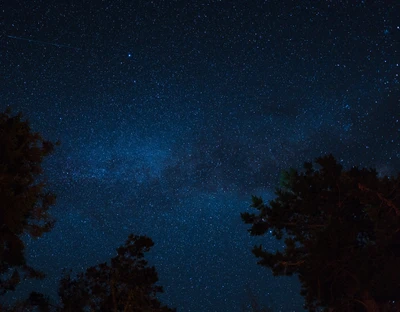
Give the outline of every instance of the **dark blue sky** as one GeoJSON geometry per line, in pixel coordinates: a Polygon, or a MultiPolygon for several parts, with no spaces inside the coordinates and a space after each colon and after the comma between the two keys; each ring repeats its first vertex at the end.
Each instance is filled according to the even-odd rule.
{"type": "Polygon", "coordinates": [[[165,292],[162,301],[183,311],[240,311],[242,305],[249,301],[247,294],[250,289],[263,302],[270,302],[277,311],[303,311],[297,278],[274,278],[267,269],[258,266],[250,250],[255,243],[262,243],[272,251],[284,244],[269,236],[256,239],[249,237],[239,213],[248,210],[252,193],[271,200],[281,171],[330,152],[347,167],[352,165],[376,167],[383,174],[396,172],[400,164],[399,44],[400,32],[399,6],[393,1],[115,1],[11,1],[2,7],[0,44],[1,110],[10,105],[14,112],[22,111],[29,119],[34,130],[41,132],[48,139],[61,141],[61,147],[44,164],[49,187],[59,197],[52,213],[59,220],[53,231],[35,242],[28,241],[28,259],[49,274],[47,281],[31,284],[33,289],[54,294],[63,267],[79,271],[113,256],[116,248],[123,244],[129,233],[146,234],[156,242],[148,258],[156,266],[165,292]]]}

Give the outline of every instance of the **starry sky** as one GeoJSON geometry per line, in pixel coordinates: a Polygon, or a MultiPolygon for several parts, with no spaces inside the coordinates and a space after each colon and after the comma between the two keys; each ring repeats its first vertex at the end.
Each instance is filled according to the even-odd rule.
{"type": "Polygon", "coordinates": [[[292,1],[284,0],[258,1],[216,0],[196,1],[165,0],[68,1],[22,0],[5,2],[0,11],[0,109],[11,106],[14,113],[21,111],[29,120],[33,129],[48,139],[62,141],[55,153],[45,161],[44,167],[49,187],[57,196],[57,203],[51,211],[58,221],[52,232],[35,241],[27,240],[27,256],[31,264],[47,273],[46,281],[26,283],[24,287],[56,296],[57,283],[63,268],[72,268],[76,272],[111,258],[130,233],[149,235],[156,243],[147,258],[157,269],[165,293],[160,297],[161,301],[181,311],[240,311],[252,295],[280,311],[303,311],[297,277],[273,277],[269,270],[258,266],[251,252],[252,245],[261,243],[271,252],[284,245],[271,236],[249,237],[239,212],[249,211],[252,193],[272,200],[282,170],[297,166],[330,152],[347,168],[353,165],[377,168],[381,174],[393,174],[400,166],[400,111],[399,94],[400,30],[399,5],[394,1],[292,1]]]}

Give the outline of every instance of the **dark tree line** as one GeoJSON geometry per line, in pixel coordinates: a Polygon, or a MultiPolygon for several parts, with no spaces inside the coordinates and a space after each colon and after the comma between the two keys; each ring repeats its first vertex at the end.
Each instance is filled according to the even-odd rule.
{"type": "MultiPolygon", "coordinates": [[[[39,133],[32,132],[28,120],[23,120],[21,114],[12,116],[9,109],[0,114],[0,296],[14,290],[21,281],[31,278],[44,278],[44,273],[34,269],[26,261],[22,236],[27,235],[37,238],[53,228],[55,221],[48,211],[55,202],[55,196],[46,190],[46,184],[41,177],[42,170],[41,165],[44,158],[53,152],[55,144],[42,138],[39,133]]],[[[153,241],[145,236],[130,235],[125,244],[117,249],[117,255],[108,262],[90,268],[74,277],[67,274],[60,280],[59,291],[60,302],[53,305],[44,294],[32,292],[27,299],[18,301],[13,307],[0,305],[0,311],[33,311],[37,309],[43,312],[51,311],[62,312],[97,311],[115,311],[134,312],[155,311],[166,312],[175,310],[163,305],[157,298],[157,294],[163,291],[161,286],[157,286],[158,276],[155,268],[148,265],[144,257],[153,245],[153,241]]]]}
{"type": "MultiPolygon", "coordinates": [[[[243,222],[251,225],[250,235],[263,235],[270,232],[278,239],[284,239],[285,247],[283,251],[268,252],[258,245],[252,250],[260,265],[270,268],[274,275],[297,275],[301,283],[301,294],[305,300],[305,308],[312,312],[322,311],[327,312],[391,312],[400,311],[400,173],[397,177],[379,176],[375,170],[355,167],[345,171],[332,155],[316,158],[315,163],[305,163],[302,171],[291,169],[283,173],[280,186],[276,191],[276,198],[267,204],[259,197],[253,196],[251,205],[257,213],[242,213],[243,222]]],[[[23,236],[39,237],[53,228],[55,221],[48,211],[55,202],[55,196],[47,190],[47,186],[41,175],[43,159],[52,153],[56,144],[43,139],[41,135],[32,131],[27,121],[20,114],[13,116],[8,110],[0,114],[0,296],[14,290],[23,280],[33,278],[44,278],[44,274],[29,265],[25,257],[23,236]]],[[[145,236],[136,236],[132,233],[110,261],[93,266],[76,276],[71,276],[68,272],[59,280],[59,302],[53,303],[43,294],[35,292],[11,306],[0,305],[0,311],[32,311],[53,312],[84,311],[118,311],[133,312],[156,311],[165,312],[174,310],[162,304],[156,297],[162,291],[155,268],[148,265],[144,255],[153,245],[153,241],[145,236]]],[[[246,310],[259,311],[270,311],[252,300],[246,310]]]]}

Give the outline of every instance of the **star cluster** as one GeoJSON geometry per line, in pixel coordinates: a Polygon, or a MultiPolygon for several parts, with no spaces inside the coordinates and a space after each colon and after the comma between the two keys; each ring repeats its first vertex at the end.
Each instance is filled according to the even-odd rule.
{"type": "Polygon", "coordinates": [[[10,106],[28,117],[34,130],[41,132],[45,138],[62,141],[55,154],[45,161],[45,171],[50,189],[57,195],[58,201],[52,212],[59,221],[53,231],[38,241],[27,241],[29,261],[49,274],[47,281],[33,282],[29,287],[54,295],[61,268],[73,268],[76,272],[111,257],[130,233],[149,235],[156,243],[149,258],[156,267],[165,290],[162,301],[183,311],[238,311],[249,302],[248,291],[280,311],[302,311],[302,299],[299,294],[300,286],[295,278],[274,278],[269,271],[256,265],[256,260],[250,252],[252,245],[262,243],[272,251],[284,245],[272,237],[250,238],[240,219],[240,212],[246,211],[253,193],[271,200],[281,170],[297,166],[325,153],[331,153],[346,166],[373,166],[383,174],[393,174],[400,166],[399,41],[400,25],[395,1],[141,1],[56,1],[34,0],[9,3],[3,7],[1,46],[1,109],[10,106]]]}

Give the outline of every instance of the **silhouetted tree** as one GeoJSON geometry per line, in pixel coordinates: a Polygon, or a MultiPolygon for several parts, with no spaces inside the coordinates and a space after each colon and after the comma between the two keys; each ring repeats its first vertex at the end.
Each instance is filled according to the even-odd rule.
{"type": "MultiPolygon", "coordinates": [[[[7,109],[4,113],[0,113],[0,295],[4,295],[7,291],[15,289],[21,278],[43,278],[45,274],[34,269],[27,264],[24,252],[24,243],[21,236],[26,235],[36,238],[51,230],[54,224],[54,220],[49,214],[48,210],[55,202],[55,196],[46,190],[46,184],[40,177],[42,170],[41,166],[43,159],[53,151],[54,144],[43,139],[40,134],[32,132],[28,121],[22,119],[22,113],[12,117],[7,109]]],[[[157,298],[157,294],[163,291],[161,286],[156,285],[158,278],[155,268],[148,266],[143,254],[149,251],[153,244],[152,240],[145,236],[138,236],[130,235],[125,245],[117,249],[117,256],[111,259],[111,264],[104,263],[89,268],[74,279],[68,274],[61,280],[59,291],[61,305],[51,304],[49,298],[40,293],[32,292],[27,299],[18,301],[11,307],[7,307],[0,304],[0,311],[14,312],[21,311],[59,312],[70,311],[114,311],[137,312],[152,311],[169,312],[174,310],[162,305],[157,298]]]]}
{"type": "Polygon", "coordinates": [[[53,150],[54,144],[45,140],[37,133],[31,131],[28,121],[22,119],[22,113],[11,117],[9,109],[0,114],[0,295],[14,289],[22,278],[43,278],[43,274],[29,266],[26,262],[24,251],[24,244],[21,237],[26,234],[34,238],[40,237],[44,233],[52,229],[54,221],[47,211],[55,201],[55,196],[46,190],[46,184],[39,178],[42,171],[41,165],[44,157],[48,156],[53,150]]]}
{"type": "Polygon", "coordinates": [[[301,293],[305,298],[305,308],[311,311],[400,311],[400,174],[396,177],[379,177],[375,169],[361,169],[354,167],[346,171],[336,162],[333,155],[316,158],[316,165],[305,163],[303,172],[292,169],[284,173],[281,187],[276,190],[277,198],[265,204],[261,198],[253,196],[251,206],[258,210],[258,214],[242,213],[243,222],[251,225],[249,232],[253,235],[262,235],[269,231],[278,239],[285,239],[285,249],[271,254],[258,245],[253,250],[254,255],[260,259],[258,263],[271,269],[274,275],[288,275],[297,274],[301,283],[301,293]]]}
{"type": "Polygon", "coordinates": [[[152,240],[145,236],[138,236],[130,235],[124,246],[118,248],[116,257],[112,258],[110,264],[104,263],[88,268],[85,273],[81,273],[75,279],[71,278],[69,274],[62,279],[60,284],[59,293],[61,299],[62,307],[60,311],[69,311],[73,312],[86,311],[118,311],[133,312],[158,311],[163,312],[176,311],[160,304],[162,303],[155,296],[163,291],[161,286],[156,285],[158,278],[156,268],[148,266],[148,262],[144,258],[144,253],[149,251],[154,244],[152,240]]]}

